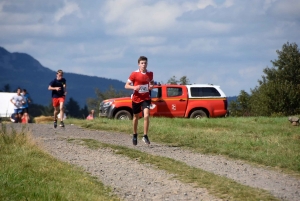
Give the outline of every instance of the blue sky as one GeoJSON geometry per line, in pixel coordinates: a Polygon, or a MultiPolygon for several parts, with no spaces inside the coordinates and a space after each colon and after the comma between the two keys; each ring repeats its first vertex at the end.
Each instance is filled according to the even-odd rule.
{"type": "Polygon", "coordinates": [[[258,85],[257,81],[263,74],[263,68],[272,67],[271,60],[277,59],[276,50],[280,50],[283,44],[287,42],[300,44],[300,0],[159,0],[83,0],[0,0],[0,45],[10,52],[24,52],[34,57],[44,66],[54,70],[62,69],[67,72],[117,79],[125,82],[128,78],[130,73],[138,68],[137,63],[138,56],[148,56],[149,62],[148,69],[154,72],[155,81],[166,83],[169,78],[187,76],[191,83],[211,83],[220,85],[227,96],[238,95],[242,89],[248,92],[258,85]]]}

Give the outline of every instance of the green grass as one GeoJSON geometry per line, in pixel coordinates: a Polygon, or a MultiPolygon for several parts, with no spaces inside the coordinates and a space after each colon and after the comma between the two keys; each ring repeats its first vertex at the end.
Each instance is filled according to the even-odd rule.
{"type": "Polygon", "coordinates": [[[215,175],[197,168],[191,167],[182,162],[178,161],[165,157],[156,156],[152,155],[133,149],[127,148],[127,147],[108,144],[102,143],[92,139],[67,139],[71,143],[75,143],[83,145],[88,147],[92,149],[107,148],[113,149],[116,154],[121,154],[141,163],[145,163],[154,165],[157,169],[164,170],[171,174],[174,174],[176,178],[180,180],[185,183],[191,183],[199,187],[208,189],[209,193],[225,200],[243,200],[247,201],[254,200],[279,200],[265,191],[240,184],[230,179],[223,177],[215,175]]]}
{"type": "MultiPolygon", "coordinates": [[[[249,162],[281,169],[292,174],[299,175],[300,171],[300,127],[291,125],[287,117],[249,117],[245,118],[239,117],[238,118],[231,117],[227,118],[218,118],[202,119],[198,120],[194,119],[164,118],[150,118],[149,136],[150,140],[159,143],[163,143],[172,146],[176,146],[189,149],[201,153],[220,154],[231,158],[244,160],[249,162]]],[[[67,122],[76,124],[86,128],[111,131],[132,134],[132,121],[127,121],[111,120],[103,118],[98,118],[92,121],[72,119],[67,120],[67,122]]],[[[139,120],[139,128],[140,134],[143,130],[143,119],[139,120]]]]}
{"type": "Polygon", "coordinates": [[[86,173],[81,169],[63,162],[61,162],[40,150],[37,146],[35,146],[28,133],[23,130],[18,132],[7,128],[5,124],[1,124],[0,133],[0,200],[60,200],[120,200],[116,197],[111,195],[111,190],[105,186],[95,178],[86,173]]]}

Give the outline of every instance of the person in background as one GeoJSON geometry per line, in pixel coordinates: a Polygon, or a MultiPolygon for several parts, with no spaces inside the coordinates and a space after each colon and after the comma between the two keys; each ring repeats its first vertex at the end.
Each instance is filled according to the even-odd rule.
{"type": "Polygon", "coordinates": [[[14,106],[14,113],[17,114],[18,117],[17,117],[19,124],[21,121],[21,119],[23,111],[23,105],[25,102],[24,98],[21,94],[21,88],[18,88],[17,90],[17,94],[12,97],[10,101],[11,101],[11,102],[14,106]]]}
{"type": "Polygon", "coordinates": [[[93,120],[94,118],[94,110],[91,110],[89,114],[86,119],[89,120],[93,120]]]}
{"type": "Polygon", "coordinates": [[[147,70],[148,60],[146,56],[139,56],[138,63],[139,69],[131,73],[125,85],[125,88],[133,90],[132,98],[132,108],[134,116],[133,117],[133,137],[132,139],[133,145],[137,145],[137,131],[139,115],[140,112],[143,111],[144,121],[144,135],[142,139],[145,143],[149,145],[150,141],[148,137],[149,118],[151,99],[149,91],[152,90],[154,82],[153,79],[153,72],[147,70]]]}
{"type": "Polygon", "coordinates": [[[48,90],[51,90],[52,92],[52,101],[54,109],[54,128],[58,127],[57,126],[57,116],[59,112],[60,114],[60,127],[64,127],[63,116],[64,118],[64,107],[65,97],[67,93],[66,88],[66,80],[67,79],[63,78],[63,72],[62,70],[58,70],[56,76],[56,78],[49,83],[48,90]]]}
{"type": "Polygon", "coordinates": [[[21,123],[25,124],[29,123],[30,118],[27,112],[24,112],[21,119],[21,123]]]}
{"type": "Polygon", "coordinates": [[[18,123],[18,114],[14,113],[13,113],[10,118],[11,122],[16,123],[18,123]]]}
{"type": "Polygon", "coordinates": [[[22,107],[23,109],[23,114],[24,112],[29,113],[29,108],[28,110],[29,106],[29,103],[31,103],[31,99],[29,94],[28,94],[26,89],[23,89],[21,94],[23,97],[25,101],[25,102],[22,107]]]}

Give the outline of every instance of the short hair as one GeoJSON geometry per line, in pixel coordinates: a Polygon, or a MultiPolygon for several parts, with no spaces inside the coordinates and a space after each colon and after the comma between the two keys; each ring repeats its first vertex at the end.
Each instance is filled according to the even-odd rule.
{"type": "Polygon", "coordinates": [[[57,74],[61,73],[59,74],[63,74],[63,71],[62,70],[58,70],[57,73],[57,74]]]}
{"type": "Polygon", "coordinates": [[[143,56],[140,56],[138,60],[138,65],[140,62],[141,61],[146,61],[147,62],[148,61],[147,57],[143,56]]]}
{"type": "Polygon", "coordinates": [[[27,90],[25,89],[23,89],[23,92],[27,92],[27,90]]]}

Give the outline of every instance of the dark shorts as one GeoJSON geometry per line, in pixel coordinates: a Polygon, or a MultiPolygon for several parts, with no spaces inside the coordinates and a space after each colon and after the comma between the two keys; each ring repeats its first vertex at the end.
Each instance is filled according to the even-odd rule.
{"type": "Polygon", "coordinates": [[[146,108],[150,109],[151,101],[152,100],[147,100],[143,101],[139,103],[132,102],[132,106],[133,114],[137,114],[139,113],[146,108]]]}
{"type": "Polygon", "coordinates": [[[27,108],[23,108],[23,113],[26,113],[24,112],[29,113],[29,111],[28,106],[27,108]]]}
{"type": "Polygon", "coordinates": [[[23,113],[23,109],[14,109],[14,113],[17,114],[22,114],[23,113]]]}

